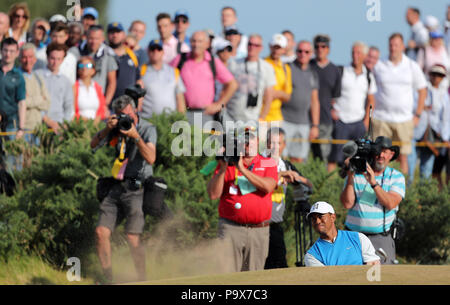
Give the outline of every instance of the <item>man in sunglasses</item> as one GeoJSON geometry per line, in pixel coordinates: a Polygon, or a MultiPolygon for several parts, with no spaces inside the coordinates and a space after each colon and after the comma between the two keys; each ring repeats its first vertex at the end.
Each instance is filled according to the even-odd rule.
{"type": "MultiPolygon", "coordinates": [[[[322,34],[318,34],[314,39],[315,58],[311,62],[311,66],[314,71],[316,71],[319,77],[319,90],[320,112],[319,132],[319,139],[332,140],[333,125],[333,121],[331,113],[332,106],[335,102],[336,98],[340,97],[341,93],[341,74],[339,68],[331,62],[328,58],[330,51],[330,40],[329,36],[322,34]]],[[[331,151],[331,144],[312,144],[311,147],[314,157],[326,161],[331,151]]],[[[316,126],[311,127],[316,128],[316,126]]]]}
{"type": "Polygon", "coordinates": [[[177,54],[180,54],[183,43],[189,46],[190,40],[188,34],[187,36],[187,31],[190,25],[188,12],[185,10],[179,9],[181,10],[177,10],[175,14],[174,21],[175,30],[173,34],[176,39],[178,40],[177,47],[177,54]]]}
{"type": "Polygon", "coordinates": [[[320,107],[318,93],[319,89],[319,80],[317,72],[311,69],[310,62],[313,50],[311,43],[308,41],[300,41],[297,45],[296,50],[297,58],[291,65],[293,90],[289,101],[283,104],[281,109],[284,120],[282,124],[283,128],[286,132],[286,136],[287,148],[285,152],[285,157],[289,157],[292,162],[301,163],[308,157],[310,146],[309,142],[305,141],[293,141],[293,139],[314,139],[318,137],[319,133],[318,127],[319,123],[320,107]]]}

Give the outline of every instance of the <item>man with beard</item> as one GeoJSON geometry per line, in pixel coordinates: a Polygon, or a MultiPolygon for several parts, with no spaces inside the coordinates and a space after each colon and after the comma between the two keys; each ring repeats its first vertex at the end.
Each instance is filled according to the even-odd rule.
{"type": "MultiPolygon", "coordinates": [[[[395,160],[399,155],[399,146],[392,146],[392,141],[388,138],[381,136],[376,139],[375,143],[381,148],[380,152],[375,158],[373,164],[367,164],[366,172],[362,174],[358,174],[348,169],[346,182],[340,198],[344,208],[349,209],[345,223],[347,229],[363,233],[368,237],[376,249],[382,248],[386,254],[386,264],[392,264],[395,260],[395,243],[390,233],[391,227],[395,219],[399,204],[405,196],[405,178],[402,173],[388,166],[389,162],[395,160]]],[[[349,158],[344,162],[348,164],[349,158]]]]}

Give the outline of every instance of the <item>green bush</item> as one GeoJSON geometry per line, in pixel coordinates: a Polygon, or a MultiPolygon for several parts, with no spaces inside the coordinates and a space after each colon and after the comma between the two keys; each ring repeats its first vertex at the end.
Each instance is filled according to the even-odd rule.
{"type": "MultiPolygon", "coordinates": [[[[114,149],[106,146],[93,153],[89,145],[92,135],[105,125],[95,126],[90,122],[72,122],[65,127],[65,131],[58,137],[41,128],[38,132],[42,142],[40,148],[31,148],[22,142],[7,143],[6,147],[9,151],[24,152],[31,158],[22,171],[14,173],[19,189],[13,197],[0,196],[0,258],[17,257],[31,253],[36,253],[58,266],[70,256],[81,257],[94,251],[94,231],[98,215],[98,202],[96,198],[96,178],[109,175],[114,158],[114,149]]],[[[174,228],[174,237],[180,247],[193,245],[205,239],[215,238],[217,234],[218,212],[218,200],[210,200],[205,188],[211,176],[203,176],[199,171],[215,157],[199,156],[174,156],[171,149],[173,142],[179,135],[171,132],[173,122],[186,119],[181,114],[164,114],[150,119],[158,131],[157,158],[154,168],[154,174],[164,178],[168,184],[166,202],[181,221],[181,225],[174,228]]],[[[400,217],[405,221],[407,228],[406,235],[397,245],[399,255],[405,262],[432,263],[443,263],[447,260],[449,249],[450,224],[448,220],[450,215],[449,187],[439,192],[436,183],[420,182],[407,189],[406,197],[400,205],[400,217]]],[[[328,174],[322,161],[310,159],[307,163],[298,165],[299,170],[314,184],[314,192],[310,199],[311,204],[317,201],[326,201],[334,205],[337,215],[337,226],[342,230],[346,212],[338,199],[345,181],[335,173],[328,174]]],[[[295,246],[294,205],[292,201],[292,186],[288,190],[284,227],[288,254],[288,261],[291,266],[295,260],[295,246]]],[[[155,219],[149,216],[146,220],[146,234],[153,234],[155,219]]],[[[120,225],[115,235],[120,235],[123,231],[120,225]]],[[[312,243],[319,237],[314,232],[312,243]]],[[[191,133],[191,144],[195,136],[191,133]]],[[[209,135],[203,134],[203,140],[209,135]]]]}

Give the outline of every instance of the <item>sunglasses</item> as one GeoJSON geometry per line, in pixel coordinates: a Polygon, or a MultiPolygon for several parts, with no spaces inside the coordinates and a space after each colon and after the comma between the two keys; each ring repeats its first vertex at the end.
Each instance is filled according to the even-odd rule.
{"type": "Polygon", "coordinates": [[[28,18],[29,17],[25,15],[21,15],[15,14],[14,13],[13,18],[21,18],[27,20],[28,18]]]}
{"type": "Polygon", "coordinates": [[[134,50],[135,46],[136,45],[132,45],[127,42],[124,42],[124,45],[128,47],[129,49],[134,50]]]}
{"type": "Polygon", "coordinates": [[[308,54],[312,51],[308,50],[297,49],[296,52],[301,54],[302,53],[308,54]]]}
{"type": "Polygon", "coordinates": [[[92,63],[87,63],[85,64],[79,63],[77,67],[79,68],[77,69],[81,69],[86,68],[90,69],[94,67],[92,63]]]}
{"type": "Polygon", "coordinates": [[[315,44],[315,49],[324,48],[328,48],[328,45],[324,44],[317,44],[316,46],[315,44]]]}
{"type": "Polygon", "coordinates": [[[175,23],[184,23],[184,24],[188,23],[188,19],[186,18],[181,18],[183,17],[175,19],[175,23]]]}
{"type": "Polygon", "coordinates": [[[248,45],[249,47],[253,47],[251,46],[256,47],[261,47],[262,45],[261,44],[257,44],[249,42],[248,45]]]}

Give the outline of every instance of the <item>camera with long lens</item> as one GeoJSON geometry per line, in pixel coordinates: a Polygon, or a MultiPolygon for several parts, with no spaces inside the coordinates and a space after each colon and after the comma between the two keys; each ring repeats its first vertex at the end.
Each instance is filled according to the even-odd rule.
{"type": "Polygon", "coordinates": [[[133,122],[133,120],[129,115],[125,114],[119,114],[117,118],[118,120],[117,127],[119,130],[123,130],[126,131],[131,129],[133,122]]]}
{"type": "Polygon", "coordinates": [[[355,173],[360,174],[366,172],[367,168],[367,164],[373,166],[376,156],[380,154],[382,148],[377,144],[373,142],[368,139],[364,139],[355,140],[356,146],[356,152],[350,160],[350,169],[354,171],[355,173]]]}
{"type": "Polygon", "coordinates": [[[216,156],[216,160],[223,160],[232,166],[237,164],[239,162],[241,151],[242,153],[246,143],[248,145],[249,135],[247,132],[243,135],[238,134],[237,130],[233,130],[227,134],[223,134],[223,150],[222,154],[216,156]]]}

